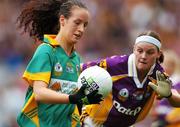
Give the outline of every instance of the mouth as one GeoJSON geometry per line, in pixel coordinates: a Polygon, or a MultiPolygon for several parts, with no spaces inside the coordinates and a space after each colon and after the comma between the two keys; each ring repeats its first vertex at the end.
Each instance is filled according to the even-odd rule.
{"type": "Polygon", "coordinates": [[[138,62],[141,64],[142,64],[146,65],[147,63],[148,62],[140,61],[138,62]]]}
{"type": "Polygon", "coordinates": [[[82,36],[82,34],[75,34],[73,35],[77,38],[75,39],[80,39],[82,36]]]}

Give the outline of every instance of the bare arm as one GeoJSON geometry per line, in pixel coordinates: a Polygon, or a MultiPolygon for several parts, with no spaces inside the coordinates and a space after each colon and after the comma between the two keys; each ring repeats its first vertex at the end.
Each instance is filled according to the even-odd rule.
{"type": "Polygon", "coordinates": [[[69,95],[56,92],[52,90],[47,88],[47,84],[45,82],[41,81],[34,81],[33,86],[33,91],[35,95],[35,100],[38,101],[45,103],[58,104],[68,104],[69,102],[69,95]]]}
{"type": "Polygon", "coordinates": [[[176,107],[180,107],[180,95],[177,90],[173,89],[172,90],[172,95],[169,99],[168,97],[168,100],[172,106],[176,107]]]}
{"type": "Polygon", "coordinates": [[[70,95],[56,92],[52,90],[47,88],[47,84],[45,82],[41,81],[34,81],[33,86],[33,91],[35,95],[35,100],[40,102],[52,104],[69,104],[67,103],[76,104],[94,104],[99,104],[102,99],[102,95],[97,93],[99,92],[96,90],[92,92],[87,95],[84,94],[84,89],[85,91],[86,86],[82,86],[75,94],[70,95]]]}

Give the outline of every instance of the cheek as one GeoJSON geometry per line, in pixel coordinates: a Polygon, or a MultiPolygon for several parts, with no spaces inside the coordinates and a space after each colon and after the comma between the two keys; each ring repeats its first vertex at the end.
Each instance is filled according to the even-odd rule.
{"type": "Polygon", "coordinates": [[[77,28],[71,27],[69,30],[69,34],[73,35],[75,33],[76,29],[77,28]]]}
{"type": "Polygon", "coordinates": [[[75,28],[72,23],[68,23],[70,24],[67,24],[66,29],[69,33],[73,31],[75,28]]]}
{"type": "Polygon", "coordinates": [[[70,38],[74,35],[72,34],[74,34],[72,29],[68,29],[66,33],[67,37],[70,38]]]}
{"type": "Polygon", "coordinates": [[[149,56],[149,61],[153,63],[157,60],[157,57],[153,56],[151,56],[150,58],[149,56]]]}
{"type": "Polygon", "coordinates": [[[155,57],[150,57],[148,60],[148,65],[151,66],[155,63],[157,58],[155,57]]]}

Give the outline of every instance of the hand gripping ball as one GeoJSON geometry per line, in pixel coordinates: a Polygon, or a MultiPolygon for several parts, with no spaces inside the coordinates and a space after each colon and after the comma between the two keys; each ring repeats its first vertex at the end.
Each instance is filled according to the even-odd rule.
{"type": "Polygon", "coordinates": [[[98,66],[93,66],[91,67],[90,67],[86,69],[79,75],[78,81],[78,85],[79,89],[82,85],[86,85],[85,93],[86,95],[90,93],[95,90],[98,90],[98,92],[100,95],[101,93],[104,99],[112,90],[112,79],[109,73],[104,69],[98,66]]]}

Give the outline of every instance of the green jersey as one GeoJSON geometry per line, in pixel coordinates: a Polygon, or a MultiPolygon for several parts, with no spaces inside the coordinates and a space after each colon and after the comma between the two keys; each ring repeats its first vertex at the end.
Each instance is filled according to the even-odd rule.
{"type": "Polygon", "coordinates": [[[54,40],[55,36],[53,35],[44,35],[44,43],[39,46],[34,54],[25,71],[23,77],[28,83],[29,87],[26,94],[25,103],[20,114],[18,116],[17,121],[20,127],[79,127],[80,125],[79,118],[79,114],[76,105],[72,104],[45,104],[40,102],[36,102],[34,98],[33,88],[32,85],[33,81],[38,80],[46,82],[48,84],[48,88],[60,93],[72,94],[77,91],[77,81],[80,70],[80,58],[78,54],[73,50],[70,56],[68,56],[58,43],[54,40]]]}

